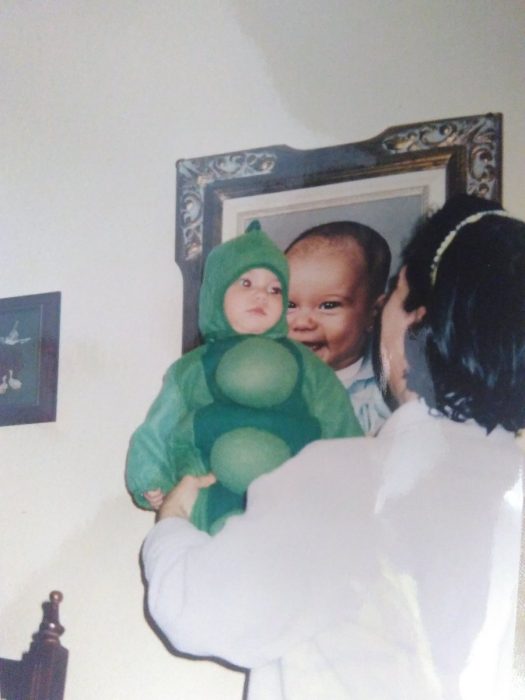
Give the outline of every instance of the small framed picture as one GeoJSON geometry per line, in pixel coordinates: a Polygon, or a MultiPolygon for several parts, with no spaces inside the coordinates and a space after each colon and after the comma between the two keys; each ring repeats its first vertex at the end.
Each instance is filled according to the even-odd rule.
{"type": "Polygon", "coordinates": [[[56,415],[59,344],[60,310],[61,296],[59,292],[48,293],[0,299],[0,426],[55,421],[56,415]]]}

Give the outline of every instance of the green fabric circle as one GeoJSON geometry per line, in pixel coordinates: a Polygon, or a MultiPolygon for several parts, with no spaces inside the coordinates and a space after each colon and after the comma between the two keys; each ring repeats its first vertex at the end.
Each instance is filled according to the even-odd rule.
{"type": "Polygon", "coordinates": [[[291,456],[291,451],[282,439],[266,431],[248,427],[235,429],[220,436],[214,444],[211,451],[210,458],[211,469],[222,484],[235,493],[240,494],[244,493],[250,484],[255,478],[276,468],[291,456]]]}
{"type": "Polygon", "coordinates": [[[299,369],[297,362],[290,351],[274,340],[258,337],[250,337],[240,342],[225,353],[217,368],[216,381],[222,392],[233,401],[242,405],[258,408],[268,408],[282,403],[290,396],[297,381],[299,369]]]}

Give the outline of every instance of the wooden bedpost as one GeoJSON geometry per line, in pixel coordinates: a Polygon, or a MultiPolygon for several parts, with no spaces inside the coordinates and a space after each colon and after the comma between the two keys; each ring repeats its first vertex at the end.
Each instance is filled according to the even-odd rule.
{"type": "Polygon", "coordinates": [[[64,631],[59,619],[59,605],[63,598],[62,593],[54,590],[43,605],[43,618],[38,631],[33,636],[33,640],[28,651],[22,657],[20,661],[5,659],[0,659],[0,683],[3,697],[7,700],[63,700],[68,657],[68,650],[61,646],[60,637],[64,631]]]}

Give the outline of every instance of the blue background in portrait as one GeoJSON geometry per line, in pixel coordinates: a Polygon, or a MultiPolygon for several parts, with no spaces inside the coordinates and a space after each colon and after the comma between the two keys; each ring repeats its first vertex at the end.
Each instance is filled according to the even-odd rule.
{"type": "Polygon", "coordinates": [[[404,194],[398,197],[376,198],[361,202],[354,202],[341,205],[301,211],[292,211],[279,214],[258,215],[263,230],[283,249],[305,230],[313,226],[332,221],[349,220],[356,221],[372,227],[384,237],[389,245],[392,256],[391,272],[396,272],[402,247],[409,237],[414,225],[425,211],[425,202],[420,194],[404,194]]]}
{"type": "MultiPolygon", "coordinates": [[[[16,377],[22,382],[21,388],[16,390],[9,387],[5,393],[0,395],[0,407],[22,405],[37,405],[39,397],[40,371],[40,357],[42,318],[42,310],[40,305],[33,308],[7,311],[0,313],[0,337],[6,337],[12,330],[18,320],[17,330],[20,339],[31,338],[28,342],[12,346],[20,352],[23,365],[16,377]]],[[[7,346],[1,345],[0,350],[7,346]]],[[[0,377],[1,382],[4,377],[0,377]]]]}

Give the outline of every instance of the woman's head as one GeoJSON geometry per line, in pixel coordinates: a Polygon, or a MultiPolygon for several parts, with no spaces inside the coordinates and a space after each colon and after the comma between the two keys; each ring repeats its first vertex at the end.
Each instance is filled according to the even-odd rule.
{"type": "Polygon", "coordinates": [[[406,286],[402,307],[413,322],[405,337],[406,379],[407,388],[423,397],[430,406],[458,421],[472,418],[489,431],[498,425],[514,431],[525,426],[525,223],[501,213],[501,204],[466,195],[451,198],[435,215],[420,224],[402,255],[403,276],[406,286]]]}

